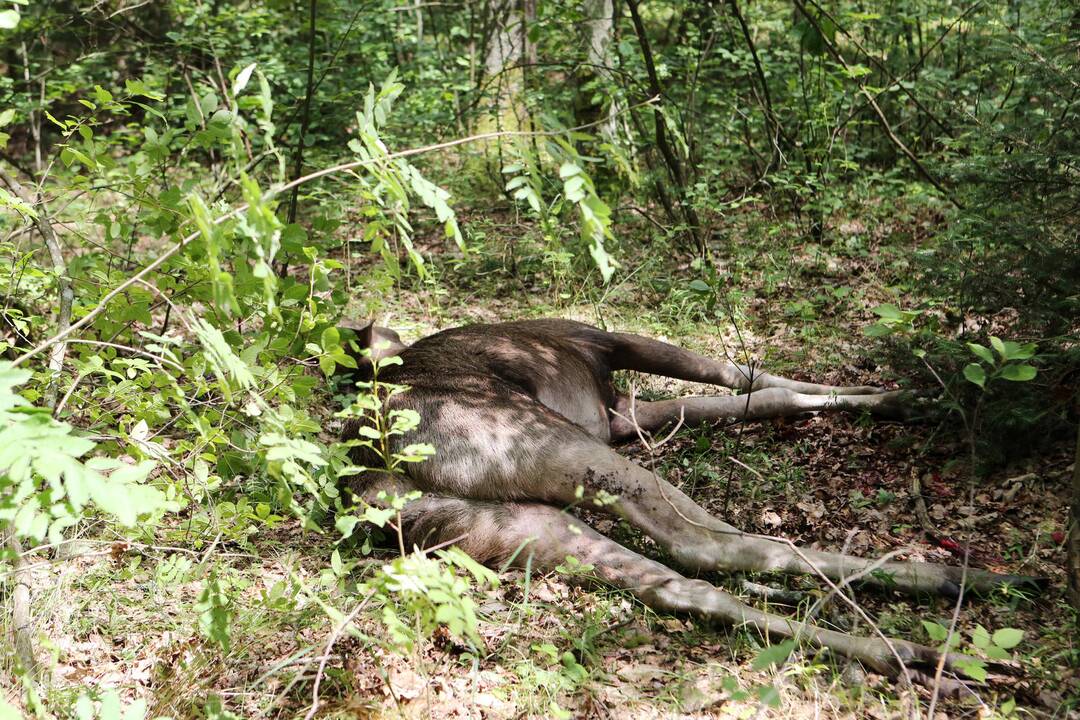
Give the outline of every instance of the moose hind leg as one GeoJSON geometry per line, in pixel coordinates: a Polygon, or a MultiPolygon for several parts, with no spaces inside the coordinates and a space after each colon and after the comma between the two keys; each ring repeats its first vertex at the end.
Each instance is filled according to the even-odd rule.
{"type": "Polygon", "coordinates": [[[547,573],[572,556],[582,564],[587,575],[608,585],[626,590],[656,611],[691,614],[708,621],[736,626],[749,625],[764,634],[780,638],[796,637],[813,646],[825,648],[857,660],[881,673],[896,674],[902,665],[933,668],[940,656],[929,648],[898,640],[858,637],[832,631],[759,610],[707,582],[689,579],[664,565],[632,551],[600,534],[578,519],[551,506],[534,503],[506,503],[426,496],[407,505],[402,517],[407,540],[421,548],[453,543],[479,561],[497,567],[507,564],[547,573]]]}
{"type": "Polygon", "coordinates": [[[567,442],[551,451],[541,473],[527,487],[528,496],[556,505],[571,505],[583,498],[596,503],[604,510],[619,515],[649,535],[681,566],[698,571],[749,571],[820,575],[840,583],[858,574],[863,583],[913,593],[957,595],[961,581],[971,590],[985,593],[1004,584],[1026,584],[1029,579],[927,563],[885,562],[839,554],[800,549],[786,543],[745,533],[709,513],[683,492],[650,471],[589,438],[573,442],[567,442]]]}

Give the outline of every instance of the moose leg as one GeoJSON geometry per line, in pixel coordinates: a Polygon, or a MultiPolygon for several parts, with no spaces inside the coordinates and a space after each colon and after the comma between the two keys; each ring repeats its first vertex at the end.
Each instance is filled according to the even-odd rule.
{"type": "Polygon", "coordinates": [[[543,463],[542,472],[533,476],[526,489],[528,496],[556,505],[571,505],[583,497],[624,518],[652,537],[683,567],[701,571],[752,571],[823,575],[838,582],[858,574],[864,583],[910,592],[956,596],[962,581],[970,591],[987,592],[1001,585],[1027,583],[1025,578],[999,575],[986,571],[915,562],[879,562],[847,555],[796,548],[786,543],[744,533],[708,513],[685,494],[652,472],[624,458],[601,443],[585,438],[553,447],[543,463]]]}
{"type": "Polygon", "coordinates": [[[892,417],[905,415],[906,404],[897,392],[844,395],[809,394],[773,387],[736,396],[696,396],[660,401],[632,401],[626,397],[619,397],[610,423],[612,440],[616,442],[635,437],[638,429],[653,432],[681,420],[687,424],[694,425],[704,421],[759,420],[799,414],[804,412],[837,410],[854,411],[865,410],[877,416],[892,417]]]}
{"type": "MultiPolygon", "coordinates": [[[[798,638],[813,646],[824,647],[861,662],[879,672],[895,676],[903,666],[933,670],[940,657],[933,649],[903,641],[860,637],[832,631],[759,610],[704,581],[688,579],[663,564],[644,557],[603,536],[574,517],[547,505],[531,503],[506,503],[426,496],[405,506],[402,526],[409,544],[423,548],[452,542],[478,561],[497,567],[507,564],[549,572],[571,555],[589,567],[590,574],[604,583],[627,590],[657,611],[692,614],[706,620],[735,626],[748,625],[765,634],[780,638],[798,638]]],[[[958,656],[946,656],[948,667],[958,656]]]]}
{"type": "Polygon", "coordinates": [[[613,370],[633,370],[691,381],[724,386],[742,391],[757,390],[767,388],[780,388],[804,395],[870,395],[882,393],[881,389],[871,386],[836,386],[796,381],[756,370],[744,365],[712,359],[664,342],[632,334],[612,333],[615,341],[610,357],[613,370]]]}

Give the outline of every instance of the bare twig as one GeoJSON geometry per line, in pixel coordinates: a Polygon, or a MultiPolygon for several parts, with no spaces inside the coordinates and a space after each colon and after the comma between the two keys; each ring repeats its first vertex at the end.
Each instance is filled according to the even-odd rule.
{"type": "MultiPolygon", "coordinates": [[[[1080,429],[1078,429],[1077,441],[1071,483],[1071,490],[1072,494],[1068,528],[1067,571],[1068,575],[1067,579],[1071,602],[1074,608],[1080,610],[1080,429]]],[[[1080,398],[1077,398],[1077,409],[1080,410],[1080,398]]]]}
{"type": "MultiPolygon", "coordinates": [[[[309,37],[307,79],[299,133],[294,151],[294,160],[293,175],[294,179],[300,177],[302,171],[305,143],[310,121],[310,115],[314,85],[314,75],[316,35],[317,0],[309,0],[309,37]]],[[[293,186],[291,193],[287,217],[287,221],[290,225],[295,222],[298,202],[299,186],[293,186]]]]}
{"type": "Polygon", "coordinates": [[[373,592],[367,596],[333,629],[328,638],[322,655],[320,659],[312,690],[312,702],[308,712],[304,715],[304,720],[311,720],[318,710],[320,702],[319,697],[321,682],[325,672],[325,668],[334,645],[347,627],[363,609],[373,596],[373,592]]]}
{"type": "Polygon", "coordinates": [[[727,460],[747,470],[764,482],[766,479],[762,473],[756,469],[750,466],[733,456],[729,456],[727,460]]]}
{"type": "MultiPolygon", "coordinates": [[[[888,138],[892,143],[912,164],[921,176],[937,189],[947,199],[958,208],[963,208],[962,203],[935,177],[927,169],[916,154],[897,136],[887,118],[873,95],[869,91],[863,82],[856,78],[855,82],[877,117],[880,125],[888,138]]],[[[825,48],[837,63],[841,65],[853,77],[850,66],[833,43],[828,40],[828,36],[822,28],[816,16],[808,10],[802,0],[792,0],[800,12],[821,36],[825,48]]]]}
{"type": "Polygon", "coordinates": [[[935,671],[931,698],[926,716],[932,720],[939,695],[941,680],[948,649],[948,643],[955,633],[964,596],[965,583],[969,561],[969,551],[965,544],[965,549],[961,580],[959,591],[952,615],[948,632],[945,651],[941,653],[935,671]]]}
{"type": "Polygon", "coordinates": [[[72,339],[67,342],[103,347],[108,347],[126,352],[140,355],[152,360],[159,364],[166,364],[183,373],[187,370],[175,361],[136,347],[120,344],[113,342],[99,341],[87,339],[72,339]]]}

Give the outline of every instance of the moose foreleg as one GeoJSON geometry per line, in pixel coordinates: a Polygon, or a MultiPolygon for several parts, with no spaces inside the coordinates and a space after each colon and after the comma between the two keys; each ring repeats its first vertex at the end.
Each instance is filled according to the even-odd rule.
{"type": "MultiPolygon", "coordinates": [[[[630,592],[656,611],[691,614],[708,621],[736,626],[749,625],[766,635],[778,638],[797,638],[814,647],[825,648],[861,662],[880,673],[894,675],[904,667],[933,669],[940,657],[935,650],[909,642],[848,635],[758,610],[705,581],[689,579],[660,563],[644,557],[603,536],[573,516],[546,505],[526,503],[497,503],[426,496],[406,506],[403,516],[407,540],[423,548],[453,542],[476,559],[496,567],[504,564],[546,572],[565,562],[568,555],[582,563],[585,575],[630,592]]],[[[946,656],[946,667],[951,667],[957,656],[946,656]]]]}
{"type": "Polygon", "coordinates": [[[702,422],[756,420],[790,416],[817,411],[866,411],[881,417],[903,417],[907,410],[906,395],[899,392],[846,395],[806,394],[782,388],[768,388],[736,396],[697,396],[657,401],[632,401],[628,398],[620,398],[614,411],[611,423],[612,440],[619,441],[635,438],[638,428],[651,433],[682,420],[687,425],[695,425],[702,422]]]}
{"type": "Polygon", "coordinates": [[[777,388],[807,395],[873,395],[884,391],[872,386],[836,386],[791,380],[742,365],[710,358],[658,340],[626,333],[613,333],[615,343],[611,358],[612,368],[616,370],[633,370],[691,381],[719,385],[742,391],[777,388]]]}

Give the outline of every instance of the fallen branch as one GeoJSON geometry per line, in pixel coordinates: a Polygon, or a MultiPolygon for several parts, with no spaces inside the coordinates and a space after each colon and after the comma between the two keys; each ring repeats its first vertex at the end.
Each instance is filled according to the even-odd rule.
{"type": "Polygon", "coordinates": [[[914,501],[916,517],[924,533],[932,540],[936,541],[942,536],[929,516],[925,499],[922,493],[921,481],[917,471],[913,471],[912,475],[911,490],[914,501]]]}
{"type": "Polygon", "coordinates": [[[808,595],[804,592],[784,589],[753,582],[749,580],[744,579],[739,582],[739,588],[751,596],[773,603],[795,606],[799,605],[808,595]]]}

